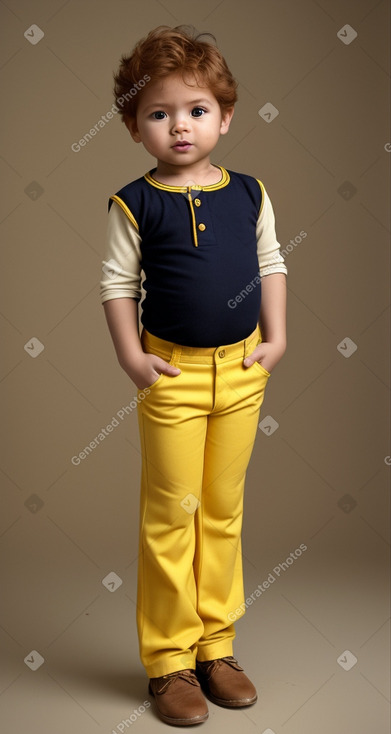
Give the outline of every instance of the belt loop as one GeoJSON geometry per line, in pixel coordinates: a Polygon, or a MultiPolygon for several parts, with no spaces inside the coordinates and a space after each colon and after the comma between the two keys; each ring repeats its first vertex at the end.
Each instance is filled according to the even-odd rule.
{"type": "Polygon", "coordinates": [[[252,334],[244,340],[244,357],[248,356],[254,349],[257,345],[258,343],[258,339],[257,337],[258,333],[259,323],[258,323],[254,330],[252,334]]]}
{"type": "Polygon", "coordinates": [[[174,343],[173,344],[171,356],[170,363],[176,363],[179,361],[181,354],[182,350],[181,345],[174,343]]]}
{"type": "Polygon", "coordinates": [[[243,357],[245,358],[247,357],[250,350],[248,348],[250,340],[250,339],[248,336],[244,341],[244,352],[243,357]]]}

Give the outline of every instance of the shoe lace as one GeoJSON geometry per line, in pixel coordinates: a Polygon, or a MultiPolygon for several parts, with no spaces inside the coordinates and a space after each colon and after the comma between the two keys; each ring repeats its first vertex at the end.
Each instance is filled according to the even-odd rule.
{"type": "Polygon", "coordinates": [[[200,685],[196,676],[194,670],[189,669],[185,670],[182,670],[167,674],[161,677],[162,682],[157,689],[157,693],[160,694],[164,693],[174,681],[180,678],[195,686],[199,686],[200,685]]]}
{"type": "Polygon", "coordinates": [[[242,672],[243,668],[239,664],[237,660],[232,656],[225,656],[227,657],[219,658],[211,661],[197,662],[202,671],[208,678],[215,673],[215,672],[223,663],[227,663],[231,667],[242,672]]]}

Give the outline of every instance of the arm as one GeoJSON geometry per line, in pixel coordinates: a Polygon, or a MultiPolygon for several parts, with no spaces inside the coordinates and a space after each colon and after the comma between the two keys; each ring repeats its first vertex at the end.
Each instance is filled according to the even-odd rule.
{"type": "Polygon", "coordinates": [[[282,273],[275,273],[263,277],[261,283],[262,290],[260,320],[260,326],[263,342],[256,347],[252,354],[244,360],[244,366],[249,367],[256,361],[260,362],[267,371],[271,372],[286,351],[286,275],[282,273]]]}
{"type": "Polygon", "coordinates": [[[139,335],[138,302],[141,298],[141,239],[137,229],[116,202],[109,211],[103,266],[110,264],[110,268],[104,267],[100,283],[100,292],[107,322],[119,363],[138,388],[142,389],[154,383],[162,372],[173,376],[181,372],[156,355],[147,354],[143,350],[139,335]]]}
{"type": "Polygon", "coordinates": [[[119,363],[124,370],[140,390],[152,385],[162,373],[174,376],[180,373],[180,370],[156,355],[143,352],[139,334],[138,317],[138,301],[132,298],[124,298],[113,298],[103,303],[106,319],[119,363]]]}
{"type": "Polygon", "coordinates": [[[113,298],[103,303],[104,310],[107,323],[117,356],[119,364],[127,372],[133,363],[137,363],[138,359],[142,356],[143,352],[139,335],[138,320],[138,304],[136,300],[132,298],[113,298]]]}
{"type": "Polygon", "coordinates": [[[244,366],[249,367],[256,361],[260,362],[267,371],[271,372],[283,355],[286,349],[286,277],[287,271],[276,236],[274,211],[270,199],[263,185],[259,181],[263,194],[263,203],[257,224],[257,232],[258,252],[261,280],[261,305],[259,321],[263,341],[254,350],[244,361],[244,366]]]}
{"type": "Polygon", "coordinates": [[[280,272],[263,277],[261,282],[262,294],[261,300],[260,321],[259,321],[263,340],[268,343],[273,343],[279,346],[283,354],[286,348],[286,276],[280,272]]]}

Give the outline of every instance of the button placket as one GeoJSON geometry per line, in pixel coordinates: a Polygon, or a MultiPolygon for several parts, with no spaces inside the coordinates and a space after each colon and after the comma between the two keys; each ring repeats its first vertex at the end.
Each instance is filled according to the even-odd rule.
{"type": "Polygon", "coordinates": [[[196,248],[200,245],[204,246],[217,245],[212,222],[209,218],[211,215],[209,208],[207,199],[203,197],[203,193],[200,188],[195,196],[195,187],[189,186],[186,188],[185,195],[188,200],[190,211],[193,243],[196,248]]]}

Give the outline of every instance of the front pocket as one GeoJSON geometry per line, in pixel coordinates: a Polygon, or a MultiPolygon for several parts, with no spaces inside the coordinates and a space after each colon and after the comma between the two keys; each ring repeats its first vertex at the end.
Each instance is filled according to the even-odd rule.
{"type": "Polygon", "coordinates": [[[156,385],[162,381],[162,379],[165,375],[166,374],[162,372],[158,377],[152,384],[141,389],[138,390],[140,391],[144,391],[146,390],[151,391],[156,385]]]}
{"type": "MultiPolygon", "coordinates": [[[[160,386],[163,382],[165,378],[171,377],[175,377],[162,372],[158,377],[152,384],[141,389],[138,388],[138,393],[145,391],[146,393],[145,400],[150,393],[155,391],[155,387],[160,386]]],[[[159,354],[169,365],[174,366],[178,366],[175,362],[174,354],[169,359],[167,355],[159,354]]]]}
{"type": "MultiPolygon", "coordinates": [[[[258,361],[253,362],[253,366],[255,366],[259,368],[264,376],[270,377],[271,375],[271,373],[266,370],[258,361]]],[[[250,368],[251,370],[251,367],[250,368]]]]}

